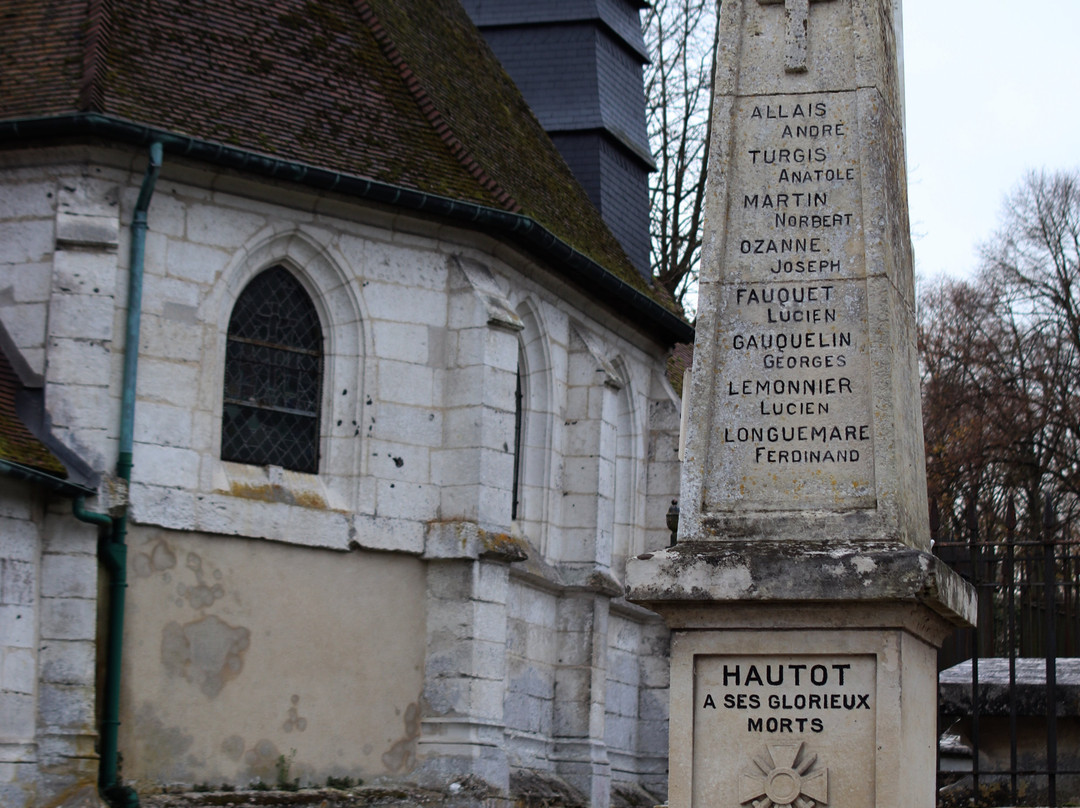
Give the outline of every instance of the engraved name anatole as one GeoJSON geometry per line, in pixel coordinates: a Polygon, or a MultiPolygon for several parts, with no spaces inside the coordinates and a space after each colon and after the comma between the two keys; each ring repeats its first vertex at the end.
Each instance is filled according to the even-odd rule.
{"type": "MultiPolygon", "coordinates": [[[[796,231],[809,237],[775,238],[749,234],[739,241],[740,254],[748,256],[777,256],[766,266],[771,275],[797,277],[842,272],[841,260],[821,254],[829,252],[826,243],[814,234],[851,226],[855,215],[847,211],[831,209],[827,189],[804,191],[770,191],[743,194],[743,208],[745,212],[759,211],[771,214],[772,228],[782,231],[796,231]]],[[[828,144],[844,140],[849,132],[844,121],[829,120],[830,106],[824,101],[790,103],[755,105],[748,114],[751,121],[776,123],[768,126],[782,144],[754,144],[745,151],[751,166],[779,166],[775,182],[782,187],[795,183],[816,183],[832,186],[855,181],[855,167],[827,165],[836,161],[828,144]],[[810,141],[804,146],[798,141],[810,141]]]]}
{"type": "Polygon", "coordinates": [[[826,728],[826,719],[829,714],[871,711],[871,694],[852,689],[847,677],[851,664],[808,664],[728,665],[723,666],[723,692],[706,691],[700,704],[702,710],[743,712],[747,714],[746,731],[757,733],[823,733],[826,728]],[[820,692],[827,687],[831,692],[820,692]]]}
{"type": "Polygon", "coordinates": [[[825,278],[843,272],[841,255],[834,255],[836,230],[852,228],[857,220],[849,208],[853,194],[844,188],[857,182],[856,167],[843,164],[849,128],[825,99],[756,105],[748,112],[749,122],[761,140],[747,144],[743,159],[758,177],[764,172],[765,186],[741,193],[744,230],[736,241],[738,254],[754,261],[766,276],[793,282],[734,287],[734,305],[746,314],[746,324],[729,332],[729,347],[743,358],[732,366],[741,367],[746,375],[726,378],[726,396],[757,423],[723,428],[723,442],[742,446],[754,464],[793,465],[860,462],[868,454],[863,445],[872,439],[869,424],[856,419],[846,423],[830,422],[831,409],[862,394],[862,384],[848,370],[856,344],[855,330],[846,323],[848,308],[837,301],[837,287],[825,278]],[[804,423],[786,423],[792,417],[804,423]]]}

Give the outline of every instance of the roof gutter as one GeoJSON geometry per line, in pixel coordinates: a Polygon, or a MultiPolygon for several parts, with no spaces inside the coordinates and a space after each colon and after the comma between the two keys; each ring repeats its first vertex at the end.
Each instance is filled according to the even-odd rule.
{"type": "Polygon", "coordinates": [[[65,480],[37,469],[7,460],[0,459],[0,475],[7,476],[41,486],[49,490],[67,497],[93,496],[97,490],[65,480]]]}
{"type": "Polygon", "coordinates": [[[0,121],[0,143],[39,141],[46,138],[96,135],[138,145],[160,142],[168,152],[239,171],[294,182],[321,190],[336,192],[374,202],[442,217],[461,224],[502,234],[553,265],[566,278],[614,303],[624,313],[632,314],[668,344],[694,341],[694,329],[688,323],[631,285],[611,274],[595,261],[567,244],[528,216],[359,177],[160,130],[145,125],[95,113],[76,113],[68,115],[0,121]]]}

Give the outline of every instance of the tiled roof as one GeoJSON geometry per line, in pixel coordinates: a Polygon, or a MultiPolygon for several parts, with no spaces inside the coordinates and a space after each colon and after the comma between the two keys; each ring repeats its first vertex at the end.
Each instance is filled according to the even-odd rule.
{"type": "Polygon", "coordinates": [[[4,352],[0,349],[0,460],[12,463],[56,477],[64,478],[68,476],[67,470],[63,464],[27,427],[16,412],[15,398],[22,385],[4,352]]]}
{"type": "Polygon", "coordinates": [[[93,112],[174,134],[498,210],[522,214],[644,296],[673,310],[669,296],[636,271],[514,86],[456,0],[55,0],[10,0],[0,14],[0,123],[93,112]]]}

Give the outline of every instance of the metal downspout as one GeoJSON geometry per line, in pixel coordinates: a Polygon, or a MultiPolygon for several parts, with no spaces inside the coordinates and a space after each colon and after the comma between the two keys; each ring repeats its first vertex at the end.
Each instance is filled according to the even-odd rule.
{"type": "MultiPolygon", "coordinates": [[[[99,790],[113,808],[133,808],[139,804],[137,792],[119,781],[119,750],[118,746],[119,710],[126,587],[126,560],[127,504],[122,514],[116,517],[84,511],[81,497],[74,502],[73,511],[78,519],[111,528],[99,545],[99,558],[106,569],[109,580],[109,597],[107,621],[107,638],[100,735],[99,790]]],[[[162,163],[163,151],[161,142],[152,142],[149,148],[149,159],[132,220],[127,317],[126,321],[117,476],[130,485],[132,464],[135,402],[140,331],[145,247],[149,205],[162,163]]]]}

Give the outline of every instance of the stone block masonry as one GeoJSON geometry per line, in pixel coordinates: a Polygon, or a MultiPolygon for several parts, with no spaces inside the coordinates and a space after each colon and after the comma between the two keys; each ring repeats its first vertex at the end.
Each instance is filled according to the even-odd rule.
{"type": "MultiPolygon", "coordinates": [[[[277,760],[296,748],[292,772],[308,783],[339,775],[439,783],[471,773],[506,794],[513,772],[528,771],[605,808],[615,787],[644,788],[663,798],[666,715],[661,708],[667,680],[655,669],[666,654],[666,631],[655,616],[620,600],[626,556],[666,536],[661,516],[677,493],[675,454],[678,404],[664,380],[664,346],[548,275],[549,270],[484,238],[351,204],[256,186],[167,159],[149,213],[130,506],[128,588],[120,736],[124,777],[146,794],[165,783],[272,782],[277,760]],[[294,274],[312,295],[325,342],[317,474],[220,460],[225,336],[235,300],[258,272],[278,264],[294,274]],[[511,519],[515,468],[519,473],[518,516],[511,519]]],[[[128,151],[93,150],[103,169],[89,174],[63,156],[44,152],[19,174],[24,215],[0,204],[0,228],[26,229],[25,248],[0,260],[0,317],[28,363],[43,375],[47,413],[57,436],[103,475],[115,464],[130,212],[139,178],[128,151]]],[[[28,782],[41,793],[93,766],[97,571],[95,531],[47,503],[27,508],[0,490],[0,682],[2,783],[28,782]]]]}

